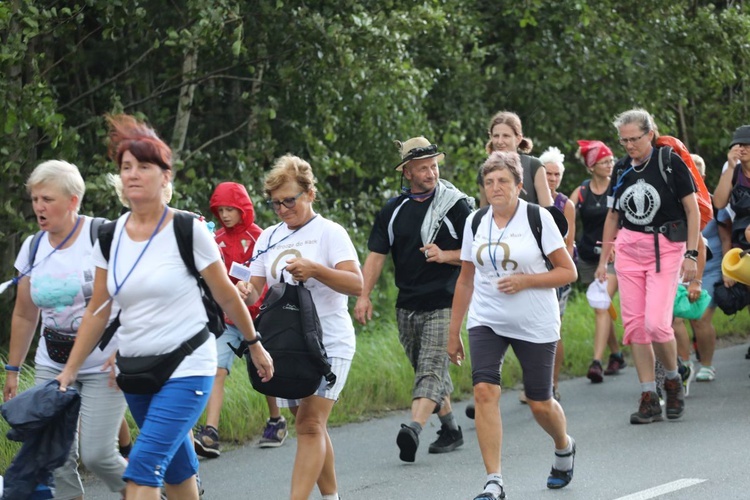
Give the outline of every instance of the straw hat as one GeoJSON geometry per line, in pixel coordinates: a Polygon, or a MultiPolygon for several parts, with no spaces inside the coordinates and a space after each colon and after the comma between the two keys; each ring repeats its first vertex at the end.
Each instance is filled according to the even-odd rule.
{"type": "Polygon", "coordinates": [[[419,137],[411,138],[404,142],[394,141],[399,150],[401,157],[401,162],[395,168],[396,171],[402,171],[404,165],[413,160],[436,157],[438,162],[442,161],[446,157],[444,153],[438,151],[436,145],[432,144],[424,137],[419,137]]]}

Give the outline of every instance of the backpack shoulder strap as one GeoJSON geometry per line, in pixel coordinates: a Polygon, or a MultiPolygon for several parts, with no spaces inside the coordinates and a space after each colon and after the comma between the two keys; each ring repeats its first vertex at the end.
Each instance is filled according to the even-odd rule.
{"type": "Polygon", "coordinates": [[[591,179],[585,179],[579,187],[577,207],[578,209],[584,203],[586,194],[589,189],[589,184],[590,186],[591,179]]]}
{"type": "Polygon", "coordinates": [[[474,215],[471,223],[472,235],[476,236],[477,231],[482,219],[489,209],[489,204],[488,206],[483,207],[476,211],[474,215]]]}
{"type": "Polygon", "coordinates": [[[671,146],[662,146],[659,151],[659,169],[662,177],[665,182],[674,196],[677,197],[674,182],[675,184],[671,162],[671,156],[672,150],[671,146]]]}
{"type": "Polygon", "coordinates": [[[200,275],[196,268],[193,251],[193,221],[194,217],[188,213],[175,210],[173,216],[174,227],[178,249],[182,259],[191,275],[195,277],[200,282],[200,275]]]}
{"type": "Polygon", "coordinates": [[[97,241],[99,228],[104,224],[108,222],[108,219],[101,217],[95,217],[91,219],[90,230],[90,240],[93,245],[97,241]]]}
{"type": "Polygon", "coordinates": [[[549,271],[554,267],[551,262],[544,252],[542,244],[542,224],[540,211],[541,209],[539,205],[531,203],[527,203],[527,215],[532,233],[534,236],[546,266],[549,271]]]}
{"type": "Polygon", "coordinates": [[[113,221],[101,224],[97,231],[99,244],[103,256],[108,262],[110,256],[111,246],[114,236],[117,221],[113,221]]]}
{"type": "Polygon", "coordinates": [[[35,257],[42,237],[45,233],[45,231],[39,231],[34,234],[30,243],[29,255],[29,259],[28,263],[29,271],[33,266],[35,261],[35,257]]]}
{"type": "Polygon", "coordinates": [[[334,385],[337,377],[332,371],[331,366],[325,354],[325,349],[322,342],[322,329],[312,296],[302,283],[297,288],[297,293],[300,310],[300,320],[303,330],[303,336],[310,352],[314,359],[315,364],[319,367],[321,373],[328,383],[326,387],[330,388],[334,385]]]}

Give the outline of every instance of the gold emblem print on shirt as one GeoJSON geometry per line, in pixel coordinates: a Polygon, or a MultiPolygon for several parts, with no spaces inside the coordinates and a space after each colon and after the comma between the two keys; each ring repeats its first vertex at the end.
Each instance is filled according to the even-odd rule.
{"type": "Polygon", "coordinates": [[[477,251],[476,256],[476,260],[481,266],[485,265],[481,256],[482,252],[486,247],[490,247],[492,245],[499,246],[503,251],[503,260],[501,261],[501,265],[502,269],[508,271],[507,267],[510,262],[514,267],[510,270],[515,271],[518,267],[517,261],[510,259],[510,250],[509,246],[505,243],[487,243],[480,245],[477,251]]]}
{"type": "MultiPolygon", "coordinates": [[[[274,279],[277,279],[277,266],[283,257],[291,255],[297,258],[301,258],[302,256],[300,252],[295,249],[290,249],[282,252],[277,256],[273,263],[271,270],[271,274],[274,279]]],[[[282,268],[286,266],[286,262],[284,261],[282,266],[282,268]]]]}

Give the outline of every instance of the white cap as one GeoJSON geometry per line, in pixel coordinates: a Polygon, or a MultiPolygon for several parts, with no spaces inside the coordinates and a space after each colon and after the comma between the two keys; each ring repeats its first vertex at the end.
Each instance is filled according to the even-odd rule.
{"type": "Polygon", "coordinates": [[[607,282],[602,282],[597,279],[595,279],[589,286],[586,293],[586,296],[590,306],[595,309],[603,309],[605,310],[609,308],[611,300],[607,290],[607,282]]]}

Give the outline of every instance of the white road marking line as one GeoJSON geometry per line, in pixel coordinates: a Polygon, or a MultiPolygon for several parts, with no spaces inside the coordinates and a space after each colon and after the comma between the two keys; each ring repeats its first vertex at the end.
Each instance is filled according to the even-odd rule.
{"type": "Polygon", "coordinates": [[[706,479],[685,478],[641,491],[616,499],[617,500],[645,500],[652,499],[665,494],[670,493],[686,488],[691,487],[706,481],[706,479]]]}

